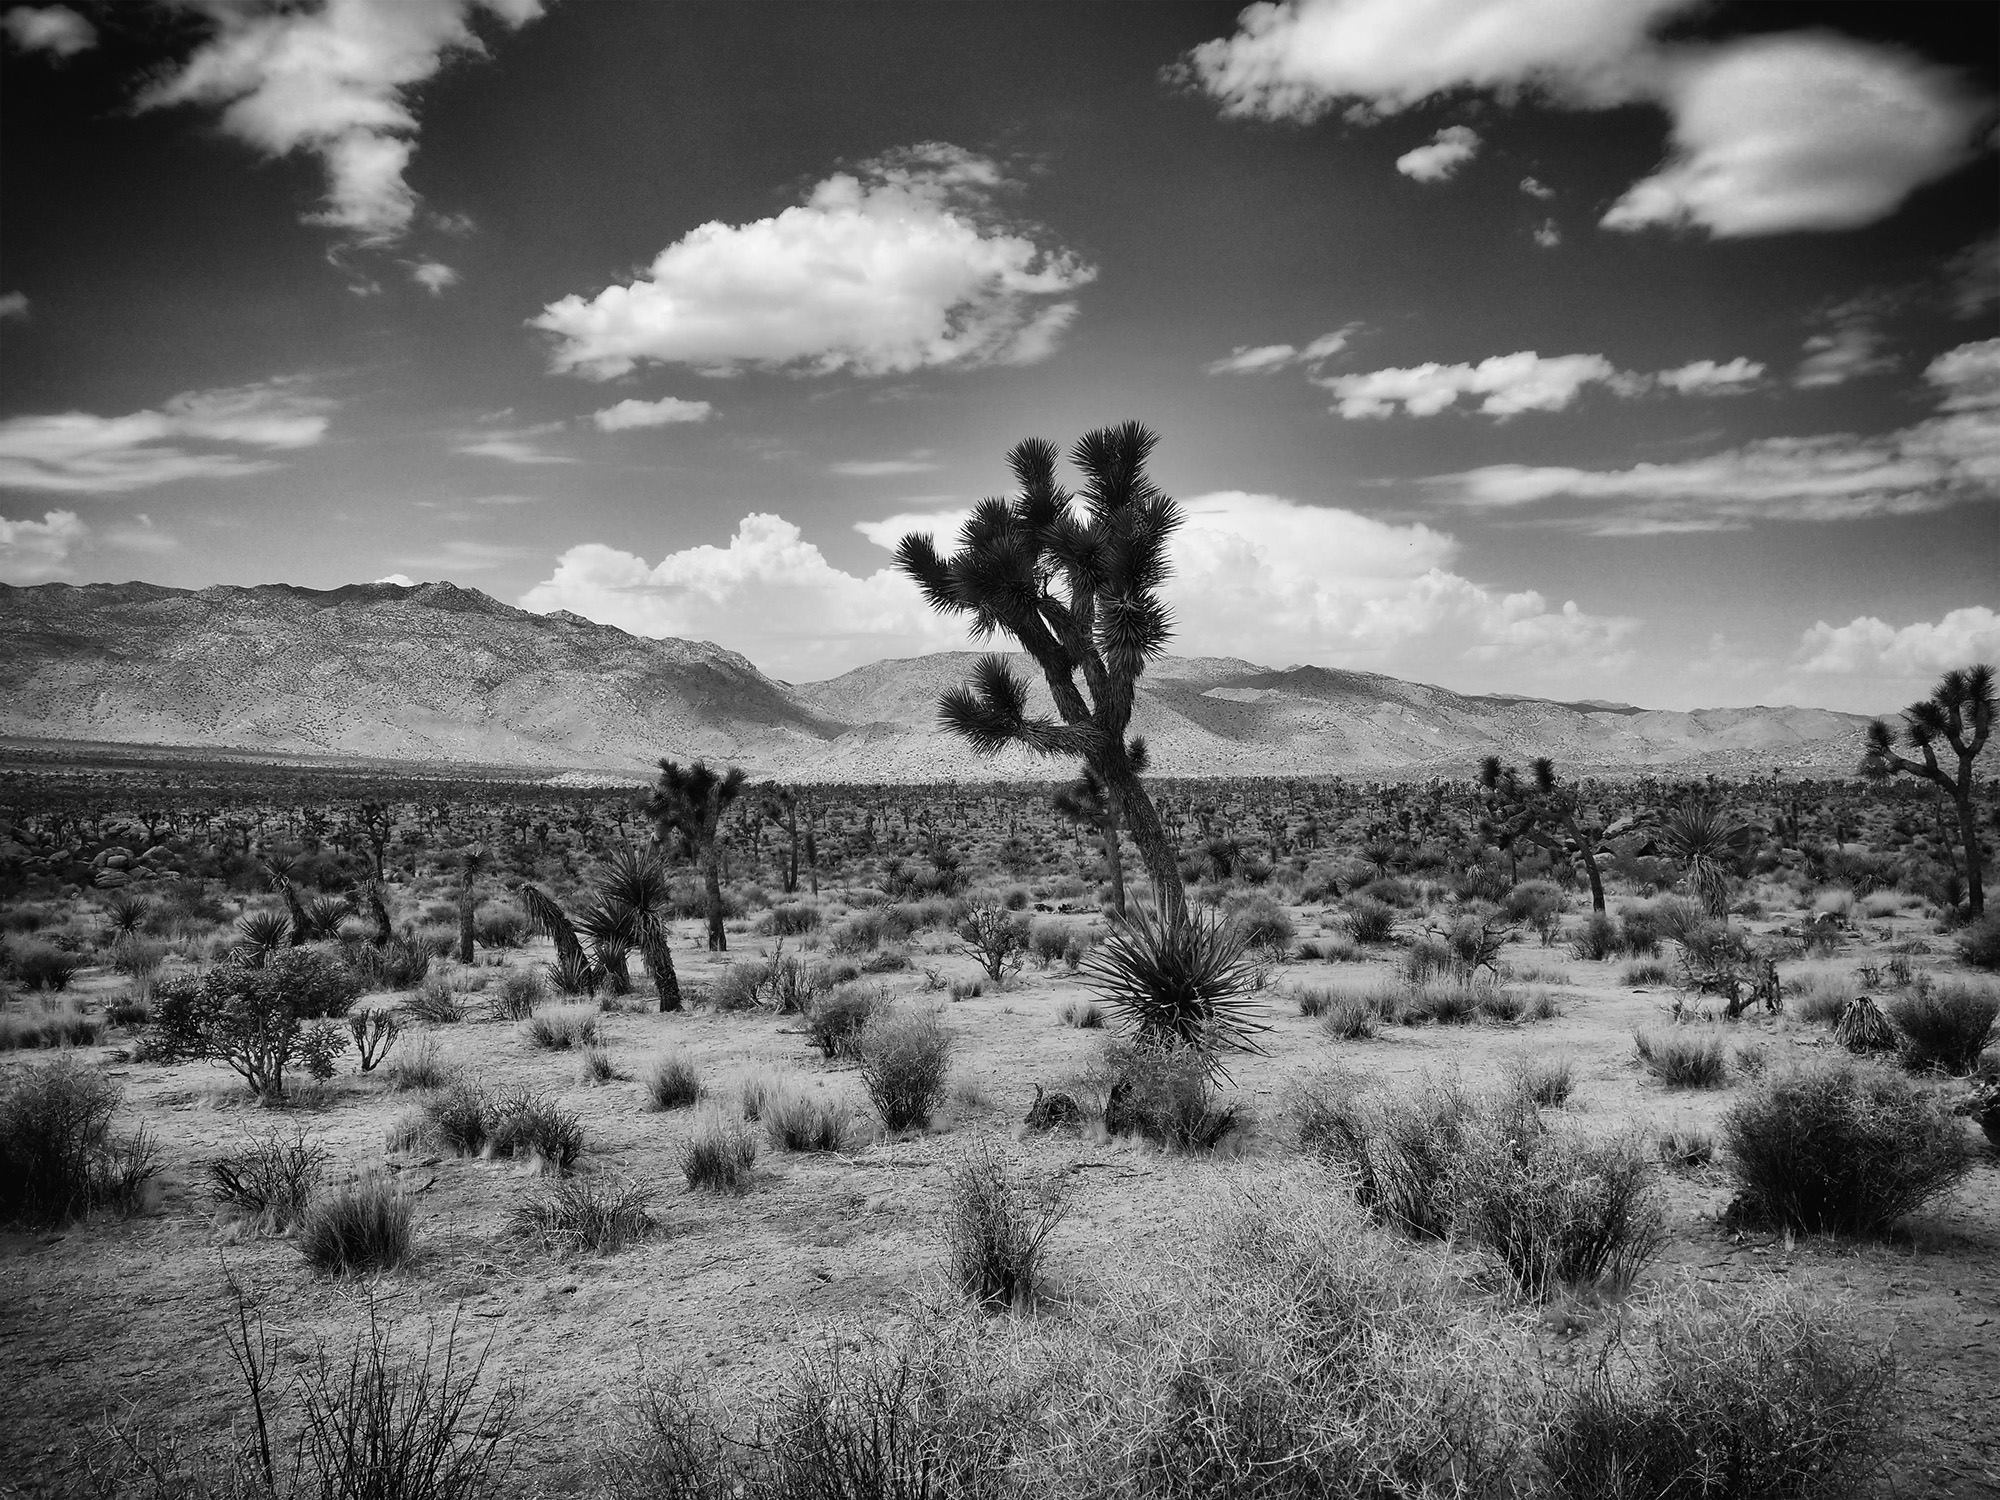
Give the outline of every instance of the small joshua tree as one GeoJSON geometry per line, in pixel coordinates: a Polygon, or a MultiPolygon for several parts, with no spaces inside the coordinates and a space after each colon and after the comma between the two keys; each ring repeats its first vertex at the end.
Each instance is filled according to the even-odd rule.
{"type": "Polygon", "coordinates": [[[1945,673],[1929,698],[1910,705],[1901,715],[1900,738],[1921,757],[1914,760],[1896,752],[1898,731],[1879,718],[1869,725],[1860,774],[1879,781],[1905,774],[1927,779],[1951,796],[1957,811],[1960,841],[1964,852],[1969,912],[1975,919],[1984,913],[1982,859],[1974,796],[1974,763],[1990,737],[1996,702],[1994,667],[1985,663],[1945,673]],[[1949,746],[1957,761],[1955,768],[1946,769],[1937,753],[1940,740],[1949,746]]]}
{"type": "Polygon", "coordinates": [[[1621,819],[1606,827],[1600,818],[1583,806],[1577,789],[1558,782],[1551,759],[1542,756],[1531,763],[1532,782],[1524,782],[1515,768],[1503,764],[1496,755],[1482,761],[1480,779],[1485,801],[1484,829],[1488,838],[1504,849],[1523,838],[1571,860],[1587,874],[1595,912],[1605,911],[1605,894],[1597,862],[1607,839],[1631,827],[1635,819],[1621,819]]]}
{"type": "Polygon", "coordinates": [[[931,537],[912,533],[901,540],[897,562],[939,612],[966,615],[977,638],[1003,633],[1019,643],[1043,674],[1058,717],[1030,717],[1027,686],[1001,654],[980,658],[970,682],[943,695],[940,722],[984,754],[1017,743],[1044,755],[1077,755],[1103,785],[1109,804],[1138,846],[1161,909],[1177,921],[1187,910],[1175,852],[1142,781],[1143,748],[1128,735],[1138,677],[1171,637],[1170,614],[1159,592],[1170,570],[1166,544],[1182,519],[1178,506],[1145,473],[1157,436],[1137,422],[1090,432],[1073,446],[1069,460],[1083,475],[1081,516],[1057,476],[1057,449],[1033,438],[1016,446],[1008,458],[1019,488],[1015,498],[982,500],[959,534],[957,553],[941,557],[931,537]]]}
{"type": "Polygon", "coordinates": [[[704,877],[707,911],[707,945],[711,952],[727,951],[720,878],[722,816],[741,794],[746,777],[739,767],[718,773],[699,759],[686,769],[669,760],[660,761],[661,774],[645,806],[646,815],[653,820],[662,842],[676,836],[690,859],[697,863],[704,877]]]}
{"type": "Polygon", "coordinates": [[[653,981],[661,1013],[681,1010],[683,1001],[671,953],[670,930],[671,892],[657,852],[625,849],[591,875],[591,903],[573,922],[552,898],[534,886],[523,886],[522,895],[533,924],[549,935],[558,950],[558,973],[578,977],[599,972],[623,976],[627,953],[636,946],[653,981]],[[592,952],[587,955],[582,940],[588,939],[592,952]]]}

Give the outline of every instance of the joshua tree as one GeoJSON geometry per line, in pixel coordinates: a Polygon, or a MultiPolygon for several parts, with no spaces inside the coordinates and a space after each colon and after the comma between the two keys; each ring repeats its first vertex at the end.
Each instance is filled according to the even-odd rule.
{"type": "Polygon", "coordinates": [[[710,951],[721,952],[727,948],[720,883],[721,825],[723,814],[741,795],[745,777],[740,767],[719,774],[698,760],[685,769],[669,759],[660,761],[661,773],[644,811],[654,822],[661,841],[677,836],[686,855],[701,867],[705,883],[707,918],[707,944],[710,951]]]}
{"type": "Polygon", "coordinates": [[[591,876],[591,903],[573,922],[550,897],[535,886],[523,886],[522,895],[532,921],[556,943],[559,968],[579,977],[592,969],[591,961],[623,991],[630,988],[625,956],[634,946],[640,951],[654,985],[661,1013],[682,1010],[683,1000],[671,954],[670,933],[670,888],[656,851],[622,850],[591,876]],[[592,954],[585,954],[582,938],[588,938],[592,954]]]}
{"type": "Polygon", "coordinates": [[[800,855],[800,833],[797,816],[797,794],[794,788],[776,783],[767,783],[759,789],[758,817],[784,830],[788,839],[787,853],[781,864],[781,884],[784,894],[794,894],[798,890],[800,855]]]}
{"type": "Polygon", "coordinates": [[[968,684],[947,692],[940,701],[940,722],[983,754],[1017,742],[1041,754],[1079,756],[1100,781],[1119,823],[1134,835],[1161,910],[1178,922],[1187,910],[1175,853],[1141,780],[1142,748],[1127,737],[1138,677],[1171,637],[1170,614],[1158,593],[1170,570],[1166,544],[1182,519],[1178,506],[1146,476],[1145,464],[1158,438],[1133,421],[1087,434],[1068,455],[1083,477],[1081,517],[1072,510],[1073,495],[1057,481],[1057,449],[1038,438],[1020,443],[1008,457],[1019,488],[1015,498],[982,500],[960,533],[956,554],[941,557],[930,537],[913,533],[902,538],[897,561],[937,611],[968,615],[974,636],[1010,635],[1044,675],[1058,717],[1029,717],[1027,685],[1000,654],[981,657],[968,684]]]}
{"type": "Polygon", "coordinates": [[[1732,865],[1747,851],[1755,830],[1719,806],[1710,804],[1695,804],[1675,810],[1660,828],[1659,847],[1686,866],[1689,885],[1710,915],[1721,918],[1727,914],[1732,865]]]}
{"type": "Polygon", "coordinates": [[[462,876],[458,900],[460,923],[459,962],[470,966],[474,961],[475,951],[477,898],[476,881],[478,874],[486,863],[487,853],[483,845],[474,845],[462,854],[462,876]]]}
{"type": "Polygon", "coordinates": [[[1606,828],[1601,819],[1582,806],[1576,787],[1559,784],[1549,757],[1538,758],[1531,763],[1532,784],[1524,783],[1515,767],[1503,765],[1497,756],[1487,756],[1481,764],[1480,782],[1485,794],[1485,824],[1489,837],[1505,849],[1522,837],[1580,865],[1588,879],[1595,911],[1605,911],[1605,895],[1597,863],[1606,839],[1629,828],[1635,820],[1626,817],[1606,828]]]}
{"type": "Polygon", "coordinates": [[[1900,738],[1922,758],[1911,759],[1896,753],[1897,731],[1880,718],[1870,723],[1860,773],[1872,779],[1887,779],[1903,773],[1928,780],[1951,796],[1956,807],[1970,913],[1975,918],[1983,914],[1982,856],[1974,800],[1974,763],[1989,739],[1996,704],[1995,669],[1987,663],[1945,673],[1929,698],[1910,705],[1901,715],[1900,738]],[[1938,741],[1946,742],[1957,759],[1957,767],[1948,770],[1939,760],[1938,741]]]}
{"type": "MultiPolygon", "coordinates": [[[[1076,823],[1093,827],[1099,834],[1112,888],[1112,905],[1119,917],[1126,915],[1126,897],[1117,813],[1101,778],[1086,765],[1077,781],[1053,794],[1052,805],[1056,813],[1076,823]]],[[[1135,773],[1144,773],[1146,756],[1144,740],[1135,737],[1131,743],[1135,773]]]]}

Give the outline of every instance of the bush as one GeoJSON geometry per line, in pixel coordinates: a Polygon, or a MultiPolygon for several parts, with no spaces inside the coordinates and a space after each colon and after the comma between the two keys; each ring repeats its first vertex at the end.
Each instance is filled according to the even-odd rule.
{"type": "Polygon", "coordinates": [[[425,1036],[399,1053],[385,1068],[385,1075],[389,1088],[394,1091],[430,1090],[442,1087],[449,1081],[453,1071],[443,1062],[440,1050],[435,1039],[425,1036]]]}
{"type": "Polygon", "coordinates": [[[611,1254],[651,1234],[655,1223],[648,1209],[653,1193],[631,1183],[572,1177],[545,1187],[511,1209],[508,1222],[515,1233],[539,1241],[546,1249],[559,1254],[611,1254]]]}
{"type": "Polygon", "coordinates": [[[1894,999],[1885,1008],[1887,1017],[1898,1032],[1904,1064],[1916,1071],[1936,1070],[1960,1076],[1975,1072],[2000,1010],[2000,998],[1959,984],[1919,990],[1894,999]]]}
{"type": "Polygon", "coordinates": [[[414,1019],[433,1025],[457,1024],[465,1019],[465,1010],[453,988],[443,974],[429,975],[415,987],[403,1004],[404,1011],[414,1019]]]}
{"type": "Polygon", "coordinates": [[[622,1076],[615,1065],[608,1049],[601,1046],[586,1046],[579,1052],[579,1077],[586,1085],[600,1085],[617,1080],[622,1076]]]}
{"type": "Polygon", "coordinates": [[[1289,954],[1296,937],[1296,929],[1292,919],[1283,906],[1267,894],[1256,894],[1236,908],[1229,917],[1229,925],[1246,949],[1259,951],[1274,962],[1289,954]]]}
{"type": "Polygon", "coordinates": [[[2000,972],[2000,912],[1987,914],[1963,928],[1957,939],[1957,945],[1964,962],[1973,967],[1992,972],[2000,972]]]}
{"type": "Polygon", "coordinates": [[[509,969],[501,978],[494,992],[494,1003],[500,1018],[521,1022],[532,1016],[536,1008],[549,998],[549,991],[540,969],[509,969]]]}
{"type": "Polygon", "coordinates": [[[1971,1152],[1963,1125],[1931,1091],[1876,1068],[1843,1061],[1768,1076],[1724,1116],[1722,1132],[1739,1190],[1731,1215],[1745,1221],[1806,1232],[1865,1234],[1883,1229],[1953,1188],[1971,1170],[1971,1152]]]}
{"type": "Polygon", "coordinates": [[[1713,1161],[1715,1152],[1714,1140],[1708,1133],[1692,1126],[1676,1125],[1663,1132],[1656,1141],[1656,1153],[1663,1164],[1672,1170],[1691,1171],[1707,1166],[1713,1161]]]}
{"type": "Polygon", "coordinates": [[[1570,947],[1575,958],[1591,961],[1604,961],[1626,950],[1617,919],[1603,911],[1592,911],[1572,936],[1570,947]]]}
{"type": "Polygon", "coordinates": [[[60,992],[66,990],[84,965],[77,956],[50,943],[28,942],[13,951],[10,966],[15,977],[30,991],[60,992]]]}
{"type": "Polygon", "coordinates": [[[1342,1078],[1301,1084],[1295,1097],[1301,1148],[1347,1174],[1359,1205],[1378,1222],[1421,1238],[1442,1238],[1450,1232],[1456,1216],[1453,1175],[1479,1111],[1477,1103],[1455,1075],[1421,1077],[1414,1091],[1392,1096],[1364,1093],[1342,1078]]]}
{"type": "Polygon", "coordinates": [[[991,1142],[979,1142],[948,1168],[942,1219],[947,1268],[964,1291],[982,1305],[999,1308],[1024,1308],[1033,1304],[1039,1287],[1041,1262],[1047,1239],[1069,1213],[1075,1199],[1075,1183],[1063,1172],[1014,1173],[991,1142]]]}
{"type": "Polygon", "coordinates": [[[758,929],[760,933],[779,936],[801,936],[818,930],[823,919],[817,906],[802,902],[789,902],[775,905],[759,920],[758,929]]]}
{"type": "Polygon", "coordinates": [[[48,1065],[22,1069],[0,1086],[0,1222],[61,1223],[107,1205],[129,1211],[139,1204],[145,1184],[159,1172],[157,1148],[142,1130],[127,1137],[113,1136],[110,1124],[123,1095],[118,1083],[72,1057],[48,1065]]]}
{"type": "Polygon", "coordinates": [[[510,907],[491,907],[478,913],[475,919],[475,938],[480,947],[490,950],[514,950],[522,947],[530,931],[530,925],[524,913],[510,907]]]}
{"type": "Polygon", "coordinates": [[[534,1045],[545,1050],[563,1051],[596,1044],[599,1038],[597,1009],[590,1005],[566,1005],[552,1007],[536,1012],[523,1024],[523,1035],[534,1045]]]}
{"type": "Polygon", "coordinates": [[[1664,1304],[1653,1322],[1651,1358],[1644,1358],[1616,1334],[1598,1358],[1577,1361],[1578,1375],[1555,1392],[1537,1452],[1548,1492],[1581,1500],[1608,1496],[1713,1497],[1815,1496],[1853,1493],[1894,1435],[1884,1404],[1895,1370],[1887,1351],[1860,1349],[1843,1336],[1834,1317],[1775,1281],[1754,1292],[1744,1305],[1695,1291],[1664,1304]]]}
{"type": "Polygon", "coordinates": [[[531,1158],[552,1175],[561,1176],[571,1172],[582,1155],[585,1136],[579,1117],[544,1095],[524,1090],[495,1095],[488,1103],[483,1121],[487,1147],[496,1155],[531,1158]]]}
{"type": "Polygon", "coordinates": [[[889,1009],[870,1018],[854,1045],[863,1084],[888,1129],[893,1132],[927,1125],[944,1092],[952,1039],[935,1011],[889,1009]]]}
{"type": "Polygon", "coordinates": [[[1022,966],[1028,947],[1028,922],[995,903],[984,902],[972,905],[954,927],[962,952],[979,962],[988,981],[999,987],[1022,966]]]}
{"type": "Polygon", "coordinates": [[[816,1153],[838,1151],[844,1143],[848,1114],[841,1102],[802,1081],[784,1080],[760,1095],[759,1115],[771,1144],[786,1151],[816,1153]]]}
{"type": "Polygon", "coordinates": [[[92,1045],[97,1041],[103,1028],[99,1020],[89,1015],[73,1000],[58,1005],[42,1002],[27,1010],[0,1013],[0,1050],[41,1049],[92,1045]]]}
{"type": "Polygon", "coordinates": [[[1860,992],[1852,976],[1836,976],[1813,974],[1789,982],[1788,1008],[1792,1014],[1805,1021],[1832,1026],[1837,1022],[1860,992]]]}
{"type": "Polygon", "coordinates": [[[487,1144],[493,1102],[485,1089],[468,1079],[450,1078],[424,1103],[424,1112],[431,1132],[443,1147],[461,1155],[477,1155],[487,1144]]]}
{"type": "Polygon", "coordinates": [[[1065,1002],[1058,1014],[1060,1024],[1080,1029],[1103,1029],[1105,1018],[1102,1007],[1094,1000],[1069,999],[1065,1002]]]}
{"type": "MultiPolygon", "coordinates": [[[[398,936],[379,946],[364,942],[352,942],[346,945],[348,962],[368,990],[406,991],[419,987],[429,974],[433,956],[432,949],[422,942],[398,936]]],[[[442,951],[447,954],[456,947],[455,935],[451,944],[442,951]]]]}
{"type": "Polygon", "coordinates": [[[337,1189],[311,1203],[298,1220],[297,1246],[313,1269],[325,1275],[347,1275],[394,1269],[408,1260],[412,1243],[412,1205],[385,1176],[371,1176],[337,1189]]]}
{"type": "Polygon", "coordinates": [[[1454,1224],[1460,1232],[1499,1255],[1525,1295],[1543,1300],[1562,1288],[1626,1288],[1657,1252],[1666,1235],[1651,1163],[1639,1139],[1628,1137],[1593,1142],[1576,1133],[1521,1130],[1522,1117],[1503,1112],[1469,1134],[1465,1157],[1456,1167],[1454,1224]]]}
{"type": "Polygon", "coordinates": [[[1727,1048],[1718,1036],[1699,1036],[1677,1031],[1634,1033],[1635,1051],[1646,1069],[1669,1087],[1708,1088],[1725,1086],[1728,1080],[1727,1048]]]}
{"type": "Polygon", "coordinates": [[[1340,1040],[1363,1040],[1373,1038],[1377,1033],[1376,1014],[1362,998],[1346,995],[1335,995],[1320,1015],[1322,1029],[1331,1037],[1340,1040]]]}
{"type": "Polygon", "coordinates": [[[360,1069],[363,1073],[371,1071],[387,1057],[401,1034],[401,1025],[394,1011],[385,1007],[372,1007],[348,1016],[349,1030],[357,1050],[360,1069]]]}
{"type": "Polygon", "coordinates": [[[360,992],[359,982],[345,965],[314,949],[294,948],[275,953],[261,969],[226,962],[201,975],[180,975],[162,982],[155,993],[153,1028],[146,1041],[149,1055],[164,1060],[199,1058],[223,1062],[243,1077],[255,1094],[266,1099],[283,1096],[283,1070],[296,1058],[318,1079],[332,1075],[334,1055],[349,1045],[345,1029],[325,1017],[340,1013],[360,992]],[[308,1017],[318,1018],[310,1028],[304,1024],[308,1017]]]}
{"type": "Polygon", "coordinates": [[[207,1165],[210,1195],[224,1208],[253,1222],[262,1232],[281,1233],[302,1216],[324,1178],[329,1152],[299,1130],[290,1136],[275,1130],[251,1137],[246,1150],[234,1156],[211,1160],[207,1165]]]}
{"type": "Polygon", "coordinates": [[[676,1049],[659,1054],[649,1064],[641,1079],[647,1108],[654,1111],[667,1111],[692,1107],[703,1093],[698,1065],[686,1053],[676,1049]]]}
{"type": "Polygon", "coordinates": [[[1626,987],[1637,988],[1673,985],[1675,976],[1673,970],[1663,961],[1647,960],[1628,964],[1620,974],[1620,983],[1626,987]]]}
{"type": "Polygon", "coordinates": [[[1210,1150],[1237,1124],[1237,1107],[1219,1103],[1212,1090],[1208,1060],[1194,1048],[1117,1042],[1106,1049],[1105,1064],[1111,1081],[1105,1113],[1105,1126],[1114,1136],[1135,1132],[1166,1147],[1183,1151],[1210,1150]]]}
{"type": "Polygon", "coordinates": [[[883,993],[872,986],[847,985],[817,997],[806,1006],[805,1017],[807,1035],[827,1059],[851,1054],[861,1032],[872,1016],[887,1003],[883,993]]]}
{"type": "Polygon", "coordinates": [[[1383,901],[1367,896],[1356,895],[1345,902],[1343,916],[1352,939],[1358,944],[1379,944],[1392,941],[1397,914],[1396,909],[1383,901]]]}
{"type": "Polygon", "coordinates": [[[758,1148],[756,1139],[741,1119],[732,1117],[717,1106],[708,1105],[697,1116],[689,1139],[680,1152],[680,1164],[690,1190],[742,1195],[750,1189],[758,1148]]]}
{"type": "Polygon", "coordinates": [[[1512,1061],[1507,1070],[1508,1082],[1517,1095],[1537,1107],[1558,1108],[1567,1103],[1575,1089],[1575,1061],[1568,1057],[1522,1057],[1512,1061]]]}

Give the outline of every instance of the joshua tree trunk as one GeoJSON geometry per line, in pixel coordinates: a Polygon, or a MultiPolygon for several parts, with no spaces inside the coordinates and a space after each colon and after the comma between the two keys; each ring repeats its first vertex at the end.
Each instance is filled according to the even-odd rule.
{"type": "Polygon", "coordinates": [[[670,934],[664,917],[655,917],[644,924],[641,936],[641,951],[647,970],[653,981],[658,999],[658,1008],[661,1013],[677,1012],[683,1009],[683,999],[671,953],[670,934]]]}
{"type": "Polygon", "coordinates": [[[1153,805],[1137,775],[1129,770],[1118,756],[1119,764],[1106,764],[1101,772],[1117,813],[1134,838],[1153,889],[1153,899],[1162,914],[1178,922],[1186,916],[1186,902],[1179,871],[1178,859],[1153,805]]]}
{"type": "Polygon", "coordinates": [[[1120,831],[1115,815],[1108,811],[1102,826],[1102,839],[1112,892],[1112,907],[1120,917],[1125,916],[1127,904],[1120,843],[1120,831]]]}
{"type": "Polygon", "coordinates": [[[368,884],[367,896],[376,929],[372,946],[383,947],[389,943],[393,934],[393,928],[383,894],[380,876],[368,884]]]}
{"type": "Polygon", "coordinates": [[[1961,844],[1963,849],[1969,913],[1976,919],[1984,913],[1982,853],[1979,841],[1976,810],[1969,788],[1969,774],[1966,779],[1968,790],[1955,793],[1961,844]]]}
{"type": "Polygon", "coordinates": [[[723,952],[727,950],[723,902],[720,881],[720,851],[712,846],[703,862],[705,884],[708,951],[723,952]]]}

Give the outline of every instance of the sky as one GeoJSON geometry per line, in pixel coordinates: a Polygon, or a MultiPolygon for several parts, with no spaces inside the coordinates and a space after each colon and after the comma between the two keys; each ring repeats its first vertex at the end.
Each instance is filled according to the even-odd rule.
{"type": "Polygon", "coordinates": [[[1007,450],[1136,417],[1160,435],[1151,472],[1187,515],[1173,546],[1174,653],[1377,671],[1454,688],[1678,708],[1781,703],[1883,713],[1924,694],[1941,671],[2000,654],[2000,6],[1729,4],[1668,0],[1281,0],[1258,4],[585,0],[75,0],[0,12],[0,582],[301,583],[449,580],[540,612],[564,609],[644,635],[714,640],[789,682],[968,643],[891,565],[906,530],[950,539],[970,505],[1008,490],[1007,450]]]}

